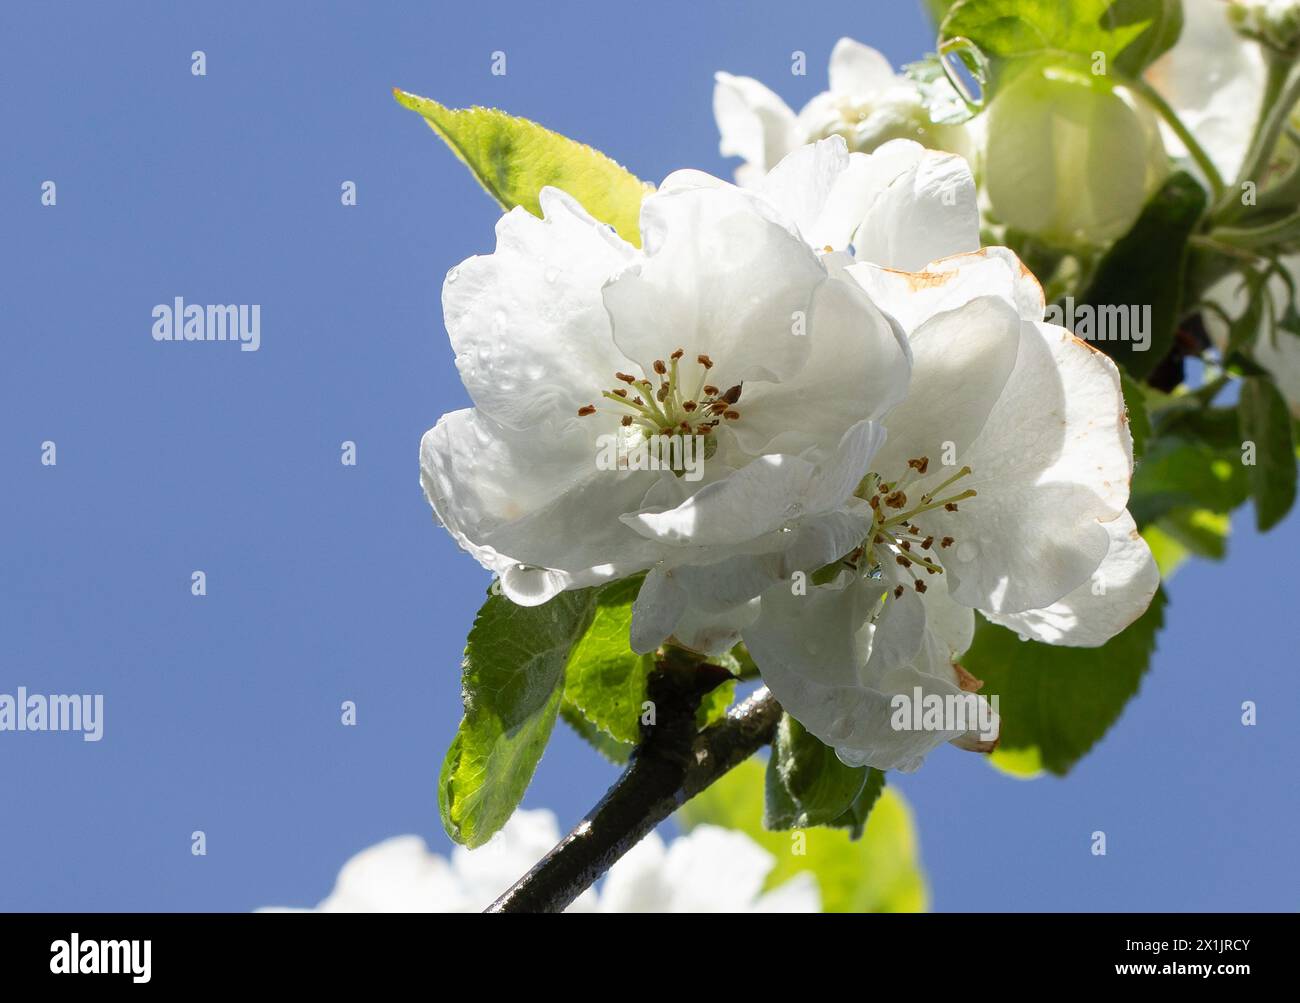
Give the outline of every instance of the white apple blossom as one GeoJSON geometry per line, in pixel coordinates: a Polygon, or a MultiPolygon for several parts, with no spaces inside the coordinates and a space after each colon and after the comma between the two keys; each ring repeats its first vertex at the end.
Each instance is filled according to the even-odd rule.
{"type": "MultiPolygon", "coordinates": [[[[758,576],[750,598],[777,577],[832,561],[870,526],[871,515],[853,492],[881,439],[880,418],[906,395],[909,366],[906,338],[843,270],[857,258],[909,269],[977,241],[974,184],[961,160],[900,140],[870,155],[850,154],[839,136],[794,152],[755,190],[742,190],[698,172],[677,172],[643,202],[641,250],[621,240],[561,191],[542,190],[543,220],[517,209],[501,218],[496,253],[469,259],[447,275],[443,307],[460,374],[476,407],[445,415],[422,441],[422,484],[438,518],[461,545],[500,578],[504,593],[517,602],[536,605],[557,593],[657,567],[658,572],[737,559],[758,576]],[[664,432],[705,436],[711,443],[701,480],[693,481],[670,470],[600,469],[595,461],[602,436],[633,443],[664,432]]],[[[655,604],[653,586],[638,609],[633,641],[653,647],[671,633],[712,649],[733,642],[752,611],[725,589],[714,596],[728,611],[725,622],[680,595],[655,604]]]]}
{"type": "Polygon", "coordinates": [[[841,563],[836,578],[803,594],[782,585],[762,595],[760,613],[742,635],[765,681],[784,707],[846,762],[907,771],[917,768],[927,752],[945,740],[986,750],[971,731],[895,731],[890,724],[892,696],[921,691],[945,696],[975,689],[980,685],[956,663],[974,633],[974,609],[1028,638],[1060,645],[1099,646],[1146,610],[1158,584],[1158,571],[1126,508],[1133,460],[1118,372],[1112,361],[1062,328],[1044,323],[1042,289],[1010,251],[993,248],[940,261],[914,275],[859,263],[848,270],[908,332],[914,359],[908,399],[884,418],[887,437],[859,491],[877,514],[871,531],[841,563]]]}
{"type": "MultiPolygon", "coordinates": [[[[940,125],[932,121],[919,86],[906,76],[896,74],[886,58],[876,50],[848,38],[841,38],[833,49],[829,66],[829,89],[813,98],[797,115],[780,97],[756,79],[720,72],[715,75],[714,114],[721,135],[720,152],[725,156],[739,156],[746,162],[735,171],[738,185],[755,185],[791,151],[807,143],[837,135],[844,137],[853,151],[869,153],[892,139],[916,140],[928,147],[970,156],[974,147],[965,125],[940,125]]],[[[957,95],[945,81],[934,86],[951,92],[950,101],[956,102],[957,95]]]]}
{"type": "MultiPolygon", "coordinates": [[[[1259,46],[1237,35],[1230,24],[1228,4],[1219,0],[1202,0],[1183,4],[1184,26],[1177,43],[1147,70],[1147,79],[1173,107],[1185,126],[1191,131],[1225,179],[1232,182],[1242,165],[1260,109],[1266,73],[1265,62],[1259,46]]],[[[1186,155],[1186,150],[1173,131],[1161,123],[1167,148],[1176,155],[1186,155]]]]}
{"type": "MultiPolygon", "coordinates": [[[[820,912],[820,894],[815,877],[806,872],[765,893],[765,879],[776,863],[771,855],[740,832],[703,824],[668,844],[653,832],[615,863],[599,888],[588,889],[565,911],[581,913],[661,913],[820,912]]],[[[518,810],[495,838],[473,851],[457,846],[449,858],[430,852],[421,836],[396,836],[359,852],[344,864],[332,892],[312,911],[334,913],[379,912],[401,913],[430,912],[455,913],[482,912],[560,840],[555,815],[545,810],[518,810]]]]}

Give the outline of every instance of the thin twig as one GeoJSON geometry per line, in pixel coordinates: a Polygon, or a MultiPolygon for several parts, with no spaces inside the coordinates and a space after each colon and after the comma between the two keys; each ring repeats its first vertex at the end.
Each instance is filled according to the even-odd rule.
{"type": "Polygon", "coordinates": [[[628,767],[600,801],[566,837],[486,911],[510,913],[562,911],[652,829],[690,799],[771,741],[783,710],[764,687],[728,712],[727,717],[701,732],[696,729],[695,710],[702,695],[719,683],[716,666],[696,665],[693,682],[683,685],[681,672],[661,672],[651,676],[649,695],[656,705],[657,725],[646,729],[643,741],[632,755],[628,767]]]}

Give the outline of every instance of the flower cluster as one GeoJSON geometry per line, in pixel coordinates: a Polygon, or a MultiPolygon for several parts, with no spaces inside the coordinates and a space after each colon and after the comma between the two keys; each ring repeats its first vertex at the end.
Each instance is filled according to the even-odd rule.
{"type": "Polygon", "coordinates": [[[1042,289],[1009,250],[979,247],[975,182],[965,160],[898,139],[861,154],[835,136],[795,149],[746,189],[693,170],[673,173],[642,205],[640,250],[623,241],[560,190],[543,190],[541,220],[517,208],[501,218],[495,253],[466,260],[446,277],[443,308],[458,367],[475,407],[444,416],[422,441],[422,482],[439,520],[519,604],[540,604],[562,591],[646,573],[632,613],[631,644],[639,652],[670,643],[713,656],[743,640],[770,689],[788,711],[849,764],[912,770],[941,741],[987,750],[990,744],[966,729],[900,732],[889,725],[891,698],[900,693],[964,694],[980,685],[958,663],[974,629],[974,610],[1037,640],[1066,645],[1100,645],[1142,613],[1158,585],[1155,566],[1126,509],[1133,460],[1118,372],[1109,359],[1045,321],[1042,289]],[[699,435],[706,441],[703,477],[691,481],[674,470],[606,469],[594,462],[598,438],[699,435]]]}

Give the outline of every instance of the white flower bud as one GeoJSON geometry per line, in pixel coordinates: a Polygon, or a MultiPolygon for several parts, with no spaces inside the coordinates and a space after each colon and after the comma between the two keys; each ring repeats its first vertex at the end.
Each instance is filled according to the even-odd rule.
{"type": "Polygon", "coordinates": [[[1057,246],[1102,245],[1124,234],[1133,224],[1146,201],[1169,171],[1155,116],[1126,90],[1115,86],[1105,77],[1056,67],[1027,68],[997,95],[988,111],[985,177],[994,215],[1007,224],[1057,246]]]}

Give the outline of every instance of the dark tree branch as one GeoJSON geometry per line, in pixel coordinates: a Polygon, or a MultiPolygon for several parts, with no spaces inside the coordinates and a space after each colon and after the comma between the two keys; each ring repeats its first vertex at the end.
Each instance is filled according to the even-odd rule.
{"type": "Polygon", "coordinates": [[[703,696],[729,677],[726,671],[670,652],[648,679],[648,694],[655,707],[656,724],[643,728],[643,739],[630,758],[628,767],[596,806],[544,858],[488,908],[487,912],[561,912],[657,825],[690,799],[772,740],[782,711],[765,687],[729,711],[726,718],[701,732],[696,728],[696,710],[703,696]]]}

